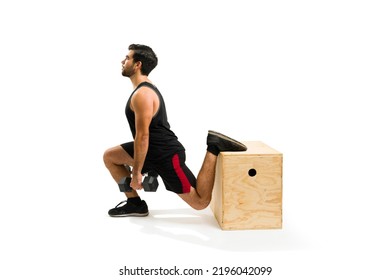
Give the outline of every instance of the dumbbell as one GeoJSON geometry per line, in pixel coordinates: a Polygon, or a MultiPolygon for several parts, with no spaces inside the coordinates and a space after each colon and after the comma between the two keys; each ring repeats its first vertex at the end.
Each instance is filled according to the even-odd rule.
{"type": "MultiPolygon", "coordinates": [[[[156,192],[156,191],[158,187],[158,181],[157,179],[158,175],[157,173],[153,171],[149,171],[143,181],[142,184],[144,191],[151,192],[156,192]]],[[[119,188],[121,192],[130,192],[133,190],[130,186],[131,181],[131,177],[123,177],[118,184],[119,188]]]]}

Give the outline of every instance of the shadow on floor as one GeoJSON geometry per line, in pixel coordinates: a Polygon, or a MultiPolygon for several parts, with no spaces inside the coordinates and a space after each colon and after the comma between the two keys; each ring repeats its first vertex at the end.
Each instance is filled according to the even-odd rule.
{"type": "Polygon", "coordinates": [[[210,209],[199,211],[188,209],[176,209],[150,210],[150,215],[145,218],[130,218],[129,222],[140,226],[140,232],[152,235],[157,235],[183,242],[229,251],[238,252],[284,251],[291,251],[308,249],[308,245],[299,234],[295,232],[290,228],[286,228],[279,230],[245,230],[225,231],[221,230],[210,209]]]}

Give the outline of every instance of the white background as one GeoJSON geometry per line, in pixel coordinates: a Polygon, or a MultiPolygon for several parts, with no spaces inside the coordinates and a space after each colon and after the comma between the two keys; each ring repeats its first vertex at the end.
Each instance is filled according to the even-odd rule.
{"type": "MultiPolygon", "coordinates": [[[[198,279],[217,279],[211,273],[213,266],[272,266],[274,272],[264,279],[389,279],[388,261],[389,253],[388,204],[390,140],[388,130],[389,110],[390,38],[390,10],[387,1],[242,1],[2,1],[0,5],[0,110],[1,122],[0,171],[1,279],[147,279],[142,277],[118,276],[122,267],[209,268],[209,274],[198,279]],[[220,131],[240,140],[261,140],[284,154],[284,229],[274,231],[220,231],[209,209],[198,212],[191,209],[161,185],[157,193],[142,195],[149,205],[151,216],[140,219],[131,218],[117,219],[109,218],[106,212],[123,198],[103,165],[102,156],[106,148],[131,140],[123,109],[132,88],[130,81],[121,76],[121,62],[130,43],[142,43],[152,46],[159,58],[159,64],[150,77],[164,95],[172,128],[187,149],[187,162],[195,174],[199,171],[206,148],[205,141],[208,129],[220,131]]],[[[227,279],[254,279],[259,277],[232,276],[227,279]]],[[[178,276],[165,279],[193,279],[178,276]]]]}

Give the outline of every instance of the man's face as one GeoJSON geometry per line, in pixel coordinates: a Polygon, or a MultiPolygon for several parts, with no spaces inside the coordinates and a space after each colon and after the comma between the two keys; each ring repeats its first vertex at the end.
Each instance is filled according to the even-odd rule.
{"type": "Polygon", "coordinates": [[[126,55],[125,59],[121,62],[122,64],[122,75],[126,77],[130,77],[134,75],[135,73],[135,64],[133,58],[133,52],[131,49],[127,55],[126,55]]]}

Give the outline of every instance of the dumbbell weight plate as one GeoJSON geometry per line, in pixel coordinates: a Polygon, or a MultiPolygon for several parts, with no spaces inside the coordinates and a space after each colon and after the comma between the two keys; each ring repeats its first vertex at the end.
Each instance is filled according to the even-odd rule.
{"type": "Polygon", "coordinates": [[[129,177],[123,177],[118,184],[119,188],[121,192],[131,192],[132,190],[131,186],[130,188],[131,178],[129,177]]]}
{"type": "Polygon", "coordinates": [[[158,186],[158,182],[157,177],[153,176],[146,176],[144,180],[142,185],[143,185],[144,190],[148,192],[155,192],[157,190],[158,186]]]}

